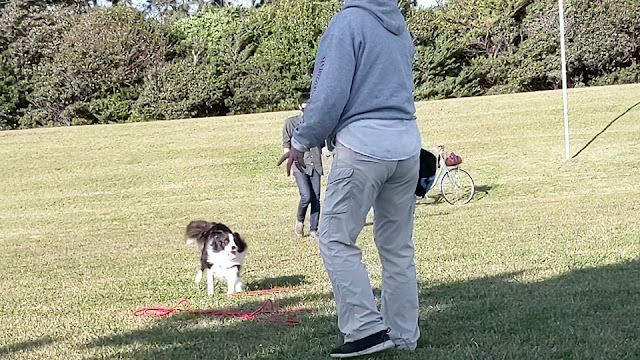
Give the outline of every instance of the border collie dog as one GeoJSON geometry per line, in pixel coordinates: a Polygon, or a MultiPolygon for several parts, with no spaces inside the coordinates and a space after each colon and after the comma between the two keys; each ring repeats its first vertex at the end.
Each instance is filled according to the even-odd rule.
{"type": "Polygon", "coordinates": [[[244,264],[248,249],[247,245],[237,232],[232,232],[225,224],[198,220],[189,223],[186,228],[185,234],[187,245],[196,242],[201,254],[200,261],[200,270],[196,273],[195,282],[200,283],[204,270],[207,269],[207,294],[210,296],[214,294],[214,276],[222,279],[226,279],[227,283],[227,294],[230,294],[243,291],[243,285],[240,279],[241,269],[244,264]]]}

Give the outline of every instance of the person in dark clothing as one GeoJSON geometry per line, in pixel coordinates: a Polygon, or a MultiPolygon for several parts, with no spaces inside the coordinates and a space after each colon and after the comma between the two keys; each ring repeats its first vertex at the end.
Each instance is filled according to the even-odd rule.
{"type": "MultiPolygon", "coordinates": [[[[317,147],[312,147],[304,155],[304,160],[306,167],[303,171],[295,169],[292,174],[298,186],[300,197],[294,231],[300,237],[304,236],[304,223],[308,208],[310,207],[309,236],[313,239],[318,240],[318,229],[320,209],[320,197],[321,177],[323,174],[323,168],[321,154],[321,149],[317,147]]],[[[284,152],[287,153],[291,147],[291,139],[295,130],[302,119],[305,107],[309,98],[309,94],[302,94],[298,100],[300,114],[286,119],[282,132],[282,144],[284,152]]]]}

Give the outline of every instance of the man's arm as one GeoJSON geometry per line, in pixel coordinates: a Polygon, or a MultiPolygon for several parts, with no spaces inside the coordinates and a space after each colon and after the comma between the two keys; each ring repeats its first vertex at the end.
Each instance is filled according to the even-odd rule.
{"type": "Polygon", "coordinates": [[[294,132],[291,144],[295,149],[304,152],[313,147],[321,147],[324,142],[335,129],[350,95],[352,80],[356,65],[355,50],[350,36],[345,36],[345,32],[350,32],[349,24],[343,23],[338,15],[330,25],[320,42],[317,54],[311,90],[311,97],[305,109],[305,114],[303,120],[294,132]]]}
{"type": "Polygon", "coordinates": [[[291,146],[291,138],[292,138],[295,127],[293,123],[293,118],[290,117],[285,120],[282,131],[282,147],[287,150],[285,150],[286,153],[291,146]]]}
{"type": "MultiPolygon", "coordinates": [[[[291,117],[286,120],[282,131],[282,135],[283,153],[288,154],[291,148],[291,142],[293,134],[295,127],[295,120],[294,122],[295,117],[291,117]]],[[[293,173],[289,171],[289,177],[293,179],[294,177],[293,173]]]]}

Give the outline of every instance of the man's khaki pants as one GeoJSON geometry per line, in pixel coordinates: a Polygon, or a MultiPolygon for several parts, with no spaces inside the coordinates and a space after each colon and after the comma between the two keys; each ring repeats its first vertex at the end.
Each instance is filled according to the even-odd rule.
{"type": "Polygon", "coordinates": [[[410,159],[399,161],[384,161],[359,154],[339,144],[333,151],[334,160],[328,179],[324,204],[321,215],[320,236],[319,246],[328,275],[331,281],[338,314],[338,325],[345,342],[351,342],[388,328],[392,331],[388,334],[396,345],[407,350],[414,350],[420,335],[418,324],[418,293],[412,236],[415,205],[416,200],[414,193],[418,177],[419,153],[410,159]],[[374,210],[374,240],[380,256],[382,267],[382,301],[381,312],[377,308],[367,271],[362,261],[362,251],[356,244],[356,240],[365,224],[367,214],[372,206],[374,210]]]}

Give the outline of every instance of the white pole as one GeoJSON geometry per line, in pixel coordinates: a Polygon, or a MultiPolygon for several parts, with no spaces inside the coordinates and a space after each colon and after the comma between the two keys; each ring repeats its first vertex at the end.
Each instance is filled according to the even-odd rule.
{"type": "Polygon", "coordinates": [[[564,7],[563,0],[558,0],[559,4],[559,22],[560,32],[562,76],[563,96],[564,118],[564,126],[565,146],[565,150],[566,160],[570,159],[569,129],[568,101],[567,92],[567,84],[566,63],[565,40],[564,11],[564,7]]]}

